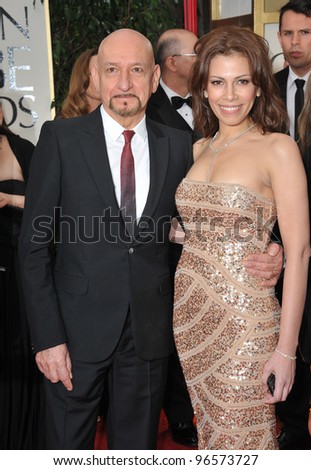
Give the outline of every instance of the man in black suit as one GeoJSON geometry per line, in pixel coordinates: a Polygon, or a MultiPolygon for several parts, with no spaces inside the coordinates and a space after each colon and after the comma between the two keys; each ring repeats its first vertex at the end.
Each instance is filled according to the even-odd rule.
{"type": "MultiPolygon", "coordinates": [[[[147,101],[158,84],[160,69],[154,62],[151,43],[141,34],[132,30],[122,29],[109,34],[101,43],[98,54],[98,67],[93,71],[103,105],[86,116],[44,123],[32,160],[19,245],[20,264],[30,328],[38,366],[45,377],[47,448],[52,449],[93,449],[98,410],[106,376],[109,384],[108,445],[110,449],[156,449],[158,422],[166,383],[168,358],[174,349],[172,326],[172,285],[168,257],[169,247],[168,236],[171,218],[176,214],[175,190],[192,163],[191,137],[186,133],[145,119],[147,101]],[[50,247],[56,242],[55,258],[51,256],[50,247]]],[[[271,272],[278,269],[275,257],[264,272],[258,267],[258,276],[270,278],[271,272]]]]}
{"type": "Polygon", "coordinates": [[[197,140],[199,136],[194,131],[193,118],[191,104],[191,98],[188,87],[190,74],[196,55],[194,51],[194,47],[198,39],[196,35],[188,30],[180,29],[172,29],[164,32],[160,37],[157,45],[156,62],[160,65],[161,71],[161,79],[157,91],[152,94],[148,104],[146,113],[152,119],[174,128],[185,130],[189,132],[193,137],[193,141],[197,140]]]}
{"type": "Polygon", "coordinates": [[[281,95],[286,105],[290,122],[290,134],[295,140],[295,96],[297,89],[296,80],[304,80],[303,89],[305,89],[305,84],[311,72],[311,0],[292,0],[285,5],[280,9],[279,30],[278,35],[285,59],[289,65],[277,73],[275,75],[280,88],[281,95]]]}
{"type": "MultiPolygon", "coordinates": [[[[184,29],[172,29],[164,32],[159,38],[157,46],[156,61],[160,66],[161,72],[161,78],[157,90],[151,95],[146,112],[147,116],[156,121],[169,126],[187,131],[195,142],[197,136],[194,131],[191,101],[188,86],[191,69],[196,56],[194,48],[198,38],[194,33],[184,29]]],[[[167,385],[164,398],[163,406],[169,425],[173,440],[178,443],[188,446],[197,446],[197,433],[193,422],[194,414],[183,373],[176,350],[169,357],[167,385]]],[[[178,260],[181,252],[181,244],[171,244],[170,257],[171,270],[173,279],[178,260]]]]}
{"type": "Polygon", "coordinates": [[[98,408],[102,392],[104,375],[108,374],[110,401],[108,415],[108,444],[110,449],[155,449],[159,416],[163,400],[168,357],[174,348],[172,329],[172,285],[168,262],[168,237],[170,221],[176,210],[174,199],[176,188],[192,163],[191,139],[188,134],[145,119],[145,111],[150,94],[158,85],[160,70],[154,63],[151,43],[142,35],[132,30],[118,30],[106,37],[99,48],[99,64],[94,76],[100,88],[102,106],[87,116],[45,123],[34,156],[27,193],[20,247],[20,260],[32,338],[38,366],[45,376],[47,407],[47,446],[52,449],[93,449],[98,408]],[[121,211],[120,162],[124,139],[123,130],[135,130],[131,145],[134,156],[137,224],[121,211]],[[57,222],[58,246],[54,267],[51,261],[49,249],[57,222]]]}
{"type": "MultiPolygon", "coordinates": [[[[299,113],[299,107],[295,109],[295,97],[298,85],[302,87],[302,95],[311,72],[311,0],[292,0],[281,8],[280,13],[278,35],[285,59],[289,65],[275,75],[280,89],[281,95],[286,105],[290,122],[290,135],[296,140],[298,139],[296,125],[299,113]]],[[[277,404],[277,412],[283,424],[281,432],[278,438],[280,449],[311,449],[311,440],[308,430],[308,422],[310,391],[310,374],[309,365],[302,360],[299,348],[297,348],[297,365],[295,382],[286,402],[277,404]]],[[[275,288],[280,302],[282,297],[282,277],[275,288]]],[[[306,323],[304,318],[301,329],[306,323]]]]}

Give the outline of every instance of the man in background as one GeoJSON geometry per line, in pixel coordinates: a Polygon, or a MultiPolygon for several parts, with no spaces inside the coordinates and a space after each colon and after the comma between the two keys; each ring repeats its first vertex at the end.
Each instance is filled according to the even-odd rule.
{"type": "Polygon", "coordinates": [[[191,69],[196,57],[194,47],[198,38],[194,33],[183,29],[172,29],[164,32],[160,37],[157,44],[156,61],[160,66],[161,70],[161,74],[160,83],[157,90],[150,98],[147,109],[147,115],[152,119],[156,121],[172,127],[188,131],[193,136],[193,141],[197,140],[199,136],[194,131],[194,127],[191,103],[191,96],[189,92],[189,80],[191,69]]]}
{"type": "MultiPolygon", "coordinates": [[[[198,39],[194,33],[184,29],[172,29],[164,32],[159,38],[157,46],[156,61],[160,66],[161,72],[160,82],[156,92],[152,94],[149,100],[146,113],[152,119],[168,126],[187,131],[192,137],[193,142],[197,139],[194,129],[191,101],[188,85],[192,66],[196,57],[194,47],[198,39]]],[[[193,411],[179,359],[176,351],[169,357],[168,376],[163,406],[169,425],[173,440],[180,444],[188,446],[197,446],[197,433],[193,421],[193,411]]],[[[181,251],[181,245],[172,243],[170,251],[170,264],[173,278],[181,251]]]]}

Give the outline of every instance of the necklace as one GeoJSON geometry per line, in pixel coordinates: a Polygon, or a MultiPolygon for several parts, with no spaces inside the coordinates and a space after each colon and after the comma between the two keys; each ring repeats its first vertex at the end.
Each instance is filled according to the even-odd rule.
{"type": "Polygon", "coordinates": [[[248,132],[254,127],[257,125],[255,124],[254,124],[250,126],[245,130],[239,134],[233,139],[229,141],[218,149],[215,148],[213,144],[215,140],[219,133],[218,131],[210,141],[209,144],[209,146],[215,154],[217,154],[229,146],[238,139],[242,136],[248,132]]]}

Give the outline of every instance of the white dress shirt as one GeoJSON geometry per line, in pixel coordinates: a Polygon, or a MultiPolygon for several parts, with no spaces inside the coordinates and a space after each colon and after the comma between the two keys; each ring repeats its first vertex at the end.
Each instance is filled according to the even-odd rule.
{"type": "MultiPolygon", "coordinates": [[[[297,76],[292,70],[289,66],[289,73],[287,82],[286,99],[287,107],[287,111],[290,122],[290,134],[292,138],[295,138],[294,126],[295,124],[295,95],[297,88],[295,81],[297,79],[304,79],[307,83],[311,71],[301,77],[297,76]]],[[[304,88],[304,92],[305,90],[306,83],[305,82],[304,88]]]]}
{"type": "MultiPolygon", "coordinates": [[[[188,104],[184,103],[177,111],[183,118],[192,129],[194,129],[193,116],[192,109],[188,104]]],[[[174,96],[181,96],[172,90],[164,83],[162,79],[160,79],[160,84],[171,102],[171,98],[174,96]]],[[[182,97],[183,98],[187,98],[191,96],[189,92],[187,95],[182,97]]]]}
{"type": "MultiPolygon", "coordinates": [[[[150,161],[148,139],[148,135],[146,125],[145,115],[133,130],[135,133],[131,141],[131,146],[134,160],[135,178],[136,215],[138,220],[140,218],[146,203],[150,184],[150,161]]],[[[117,201],[120,207],[121,194],[120,173],[121,156],[124,145],[124,137],[122,133],[125,129],[107,113],[101,104],[101,112],[107,148],[109,162],[117,201]]]]}

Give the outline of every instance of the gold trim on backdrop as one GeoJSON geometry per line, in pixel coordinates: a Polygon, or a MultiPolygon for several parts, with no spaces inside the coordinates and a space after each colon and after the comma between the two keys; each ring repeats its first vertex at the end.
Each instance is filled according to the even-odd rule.
{"type": "Polygon", "coordinates": [[[269,7],[269,11],[266,11],[266,8],[265,8],[267,0],[254,0],[254,32],[264,37],[265,24],[278,23],[279,21],[279,11],[281,7],[287,3],[287,1],[281,0],[277,0],[273,2],[268,1],[270,5],[269,7]],[[275,6],[276,10],[272,11],[273,3],[275,6]]]}
{"type": "MultiPolygon", "coordinates": [[[[251,11],[247,14],[237,16],[227,17],[224,12],[226,4],[221,0],[211,0],[211,24],[212,28],[216,28],[222,26],[232,25],[236,25],[253,29],[253,12],[251,11]]],[[[236,0],[231,0],[231,2],[238,1],[236,0]]]]}
{"type": "Polygon", "coordinates": [[[212,0],[212,20],[219,20],[221,17],[221,11],[220,0],[212,0]]]}
{"type": "MultiPolygon", "coordinates": [[[[50,88],[50,96],[54,98],[52,100],[54,103],[55,97],[54,83],[53,66],[53,58],[52,53],[51,34],[50,23],[49,4],[49,0],[45,0],[44,4],[45,12],[46,28],[48,55],[49,78],[50,88]]],[[[55,116],[55,105],[51,110],[51,117],[54,118],[55,116]]]]}
{"type": "Polygon", "coordinates": [[[267,12],[278,12],[283,5],[288,2],[284,2],[284,0],[265,0],[264,3],[264,11],[267,12]]]}

